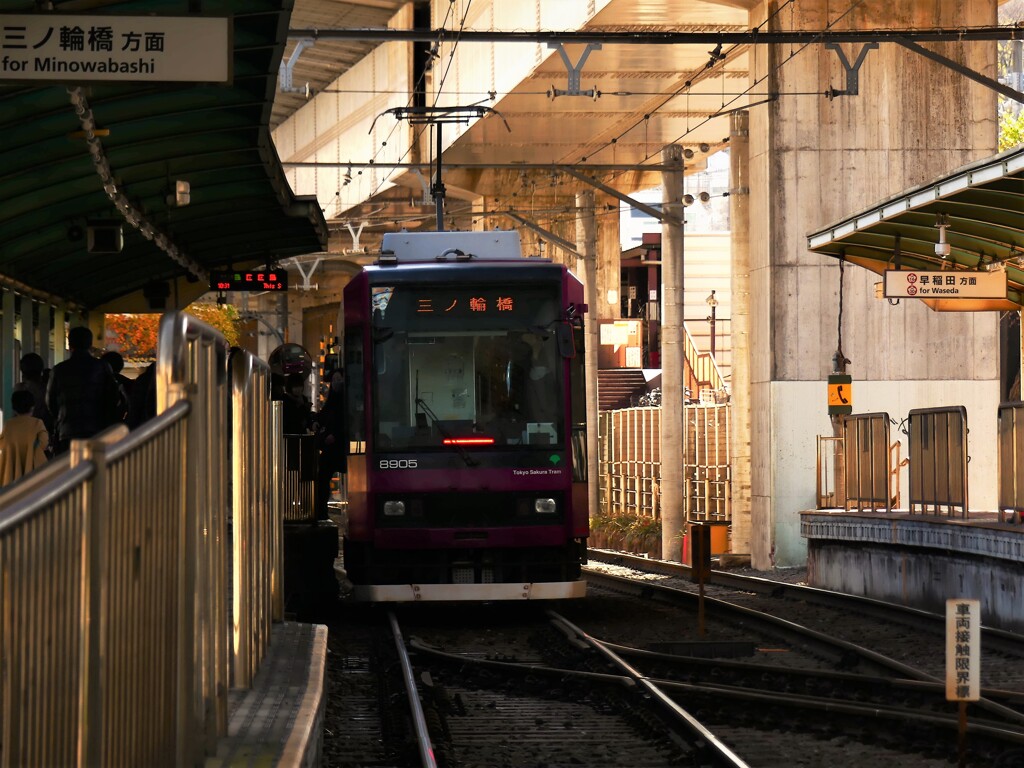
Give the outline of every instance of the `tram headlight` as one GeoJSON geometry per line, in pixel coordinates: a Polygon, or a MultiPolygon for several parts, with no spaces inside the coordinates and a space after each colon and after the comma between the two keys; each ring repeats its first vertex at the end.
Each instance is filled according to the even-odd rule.
{"type": "Polygon", "coordinates": [[[405,512],[405,502],[400,500],[391,500],[384,503],[383,510],[385,516],[404,516],[405,512]]]}
{"type": "Polygon", "coordinates": [[[556,511],[556,503],[554,499],[550,498],[539,498],[534,500],[534,509],[537,514],[554,514],[556,511]]]}

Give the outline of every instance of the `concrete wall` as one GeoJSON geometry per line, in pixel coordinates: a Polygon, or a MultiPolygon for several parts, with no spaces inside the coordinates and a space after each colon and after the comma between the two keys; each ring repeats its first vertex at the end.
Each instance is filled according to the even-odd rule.
{"type": "Polygon", "coordinates": [[[1024,563],[903,547],[888,547],[865,544],[842,544],[814,541],[811,546],[808,558],[808,584],[817,587],[901,603],[933,612],[944,613],[946,600],[951,597],[981,600],[982,624],[1021,633],[1024,629],[1024,604],[1021,586],[1024,582],[1024,563]]]}
{"type": "MultiPolygon", "coordinates": [[[[838,343],[840,272],[838,261],[807,252],[807,234],[909,187],[942,176],[960,165],[994,153],[996,137],[994,93],[960,75],[891,43],[869,52],[860,73],[860,95],[827,99],[815,96],[788,96],[750,110],[750,272],[752,440],[752,562],[757,567],[796,565],[804,559],[797,524],[798,511],[814,506],[813,434],[830,434],[824,386],[838,343]]],[[[967,404],[974,444],[985,440],[982,414],[996,413],[998,335],[996,314],[936,313],[907,300],[894,307],[873,297],[874,275],[848,266],[843,279],[842,346],[854,379],[855,411],[865,412],[867,403],[896,403],[885,410],[904,412],[912,407],[967,404]],[[870,400],[856,399],[859,392],[872,392],[870,400]]],[[[900,3],[873,0],[853,5],[814,0],[796,4],[768,22],[768,29],[914,28],[995,24],[995,0],[952,3],[941,0],[916,0],[900,3]]],[[[845,73],[835,53],[819,45],[760,48],[751,75],[765,92],[803,93],[845,88],[845,73]]],[[[936,44],[933,49],[979,72],[994,77],[995,45],[936,44]]],[[[764,22],[776,3],[764,3],[752,15],[752,23],[764,22]]],[[[843,45],[849,60],[856,59],[857,46],[843,45]]],[[[986,497],[978,480],[976,500],[986,497]]]]}

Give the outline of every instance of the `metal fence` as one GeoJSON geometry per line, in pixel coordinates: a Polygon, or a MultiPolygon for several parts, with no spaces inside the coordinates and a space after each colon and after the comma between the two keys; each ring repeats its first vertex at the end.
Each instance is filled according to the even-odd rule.
{"type": "Polygon", "coordinates": [[[688,423],[686,444],[683,460],[684,475],[686,479],[685,500],[685,513],[687,521],[722,522],[731,522],[731,446],[730,405],[713,405],[689,406],[684,410],[688,423]]]}
{"type": "Polygon", "coordinates": [[[1012,521],[1020,524],[1024,511],[1024,402],[1002,403],[998,409],[998,456],[999,478],[998,508],[1000,521],[1004,523],[1008,512],[1012,521]]]}
{"type": "Polygon", "coordinates": [[[883,509],[888,513],[892,511],[894,501],[893,484],[894,473],[891,464],[892,452],[890,442],[890,419],[887,413],[848,414],[844,422],[845,506],[846,510],[871,511],[883,509]]]}
{"type": "Polygon", "coordinates": [[[643,407],[600,412],[600,444],[599,455],[601,459],[600,478],[600,496],[602,511],[609,516],[629,514],[660,517],[660,494],[658,486],[660,479],[660,407],[643,407]]]}
{"type": "MultiPolygon", "coordinates": [[[[184,314],[167,314],[161,319],[157,368],[158,415],[130,433],[121,425],[89,441],[73,441],[71,451],[0,493],[0,765],[200,766],[227,729],[227,696],[233,649],[229,612],[227,524],[228,398],[227,344],[219,333],[184,314]]],[[[234,564],[255,578],[252,592],[235,589],[235,618],[268,615],[267,605],[280,606],[280,561],[273,548],[251,542],[273,542],[274,516],[254,514],[247,545],[239,542],[237,505],[234,564]]],[[[272,499],[280,490],[280,440],[267,439],[264,452],[236,455],[234,499],[272,499]],[[239,494],[239,477],[249,490],[239,494]]],[[[251,653],[261,659],[268,636],[264,622],[250,633],[262,647],[251,653]]],[[[235,426],[251,417],[235,405],[235,426]]]]}
{"type": "Polygon", "coordinates": [[[844,460],[843,438],[832,436],[817,435],[816,509],[830,509],[845,505],[845,496],[843,491],[841,470],[844,460]]]}
{"type": "Polygon", "coordinates": [[[958,508],[962,517],[968,517],[968,490],[967,415],[965,406],[946,407],[910,410],[908,418],[909,454],[909,511],[936,514],[950,514],[958,508]]]}
{"type": "Polygon", "coordinates": [[[270,641],[271,623],[284,619],[283,558],[283,481],[282,404],[271,400],[271,373],[267,363],[237,349],[230,356],[232,443],[232,548],[233,554],[232,593],[233,685],[248,688],[266,653],[270,641]]]}
{"type": "MultiPolygon", "coordinates": [[[[599,425],[600,445],[599,449],[600,467],[599,494],[600,514],[610,517],[628,515],[660,516],[660,484],[661,480],[660,425],[661,407],[644,407],[601,412],[599,425]]],[[[686,405],[687,435],[683,458],[683,468],[686,479],[685,509],[688,520],[731,521],[731,490],[730,405],[686,405]]]]}
{"type": "Polygon", "coordinates": [[[285,451],[284,496],[285,500],[284,517],[285,522],[315,522],[317,511],[315,507],[315,487],[319,458],[319,452],[314,435],[287,434],[285,438],[285,451]]]}

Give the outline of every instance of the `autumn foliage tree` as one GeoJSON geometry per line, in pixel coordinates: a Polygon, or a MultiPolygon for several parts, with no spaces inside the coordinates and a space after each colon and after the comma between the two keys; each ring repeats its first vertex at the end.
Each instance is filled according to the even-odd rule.
{"type": "MultiPolygon", "coordinates": [[[[105,319],[107,346],[119,348],[125,360],[151,360],[155,358],[160,314],[107,314],[105,319]]],[[[190,305],[184,311],[221,332],[225,337],[229,345],[238,345],[240,336],[238,311],[230,305],[220,305],[203,302],[190,305]]]]}

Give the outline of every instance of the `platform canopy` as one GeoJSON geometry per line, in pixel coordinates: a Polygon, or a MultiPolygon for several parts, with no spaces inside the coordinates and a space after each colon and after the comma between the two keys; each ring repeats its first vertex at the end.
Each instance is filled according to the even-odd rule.
{"type": "Polygon", "coordinates": [[[965,166],[938,180],[909,190],[808,236],[808,249],[859,265],[879,274],[895,269],[925,271],[946,270],[984,271],[1005,269],[1007,278],[1007,299],[921,299],[933,309],[943,311],[1020,310],[1024,300],[1024,146],[965,166]],[[947,258],[935,253],[940,237],[939,223],[945,224],[945,238],[950,247],[947,258]]]}
{"type": "MultiPolygon", "coordinates": [[[[64,301],[83,307],[133,311],[131,306],[114,306],[134,295],[138,311],[145,311],[143,296],[169,291],[199,294],[208,288],[208,271],[228,267],[251,267],[325,249],[328,235],[324,216],[314,197],[296,197],[287,182],[269,132],[279,67],[287,41],[292,0],[220,0],[194,4],[171,0],[98,0],[86,3],[53,3],[47,16],[56,22],[68,15],[87,16],[101,25],[105,17],[187,16],[188,8],[201,6],[202,16],[226,17],[227,82],[110,82],[83,75],[63,75],[51,82],[27,81],[0,70],[0,283],[26,295],[64,301]],[[90,232],[99,233],[100,247],[110,239],[104,223],[117,224],[124,234],[122,248],[90,248],[90,232]],[[188,202],[179,196],[179,181],[188,183],[188,202]]],[[[40,15],[40,2],[0,0],[0,14],[40,15]]],[[[19,27],[18,17],[7,16],[9,27],[19,27]]]]}

